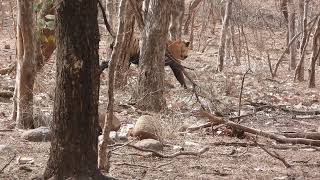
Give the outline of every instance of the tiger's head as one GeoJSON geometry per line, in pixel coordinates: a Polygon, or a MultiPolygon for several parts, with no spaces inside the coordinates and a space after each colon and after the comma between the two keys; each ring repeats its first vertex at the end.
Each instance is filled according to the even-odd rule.
{"type": "Polygon", "coordinates": [[[168,45],[168,50],[171,55],[175,58],[181,60],[187,59],[189,50],[190,42],[181,40],[176,40],[178,41],[169,41],[167,47],[168,45]]]}

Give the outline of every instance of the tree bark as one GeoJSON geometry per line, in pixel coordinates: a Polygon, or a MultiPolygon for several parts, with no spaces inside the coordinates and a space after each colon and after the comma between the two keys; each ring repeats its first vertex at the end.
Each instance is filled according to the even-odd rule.
{"type": "Polygon", "coordinates": [[[307,29],[307,18],[308,12],[309,0],[300,0],[299,4],[300,10],[300,17],[299,17],[302,22],[298,23],[301,25],[299,25],[301,29],[298,31],[301,31],[303,34],[300,43],[300,60],[295,70],[295,79],[297,79],[299,81],[303,81],[304,79],[304,70],[305,72],[304,65],[306,63],[304,63],[306,47],[309,39],[309,37],[307,41],[308,34],[307,29]],[[301,8],[301,3],[302,5],[302,11],[301,8]]]}
{"type": "Polygon", "coordinates": [[[47,179],[53,177],[53,179],[104,179],[98,169],[97,163],[98,153],[97,149],[98,133],[98,109],[99,87],[100,80],[99,75],[99,57],[98,53],[99,43],[99,37],[97,17],[97,0],[62,0],[56,3],[56,10],[57,12],[56,19],[57,56],[56,61],[57,70],[55,95],[53,117],[53,135],[48,163],[44,173],[44,178],[47,179]]]}
{"type": "MultiPolygon", "coordinates": [[[[293,0],[288,0],[289,19],[288,23],[289,39],[291,40],[295,35],[295,22],[296,14],[293,0]]],[[[297,44],[295,40],[292,45],[291,45],[289,49],[290,57],[289,70],[294,70],[296,67],[296,60],[297,44]]]]}
{"type": "Polygon", "coordinates": [[[288,20],[289,22],[288,17],[288,0],[281,0],[280,3],[280,9],[282,12],[284,19],[285,17],[286,28],[287,26],[286,41],[287,46],[289,42],[289,35],[288,20]]]}
{"type": "Polygon", "coordinates": [[[134,44],[133,42],[134,34],[135,16],[132,5],[127,1],[125,1],[124,8],[125,9],[121,10],[119,5],[119,12],[123,13],[118,15],[120,16],[124,16],[124,29],[122,33],[124,32],[123,39],[127,40],[123,42],[120,49],[125,49],[128,51],[119,51],[119,59],[117,62],[115,72],[115,76],[117,80],[116,82],[115,80],[115,88],[120,88],[126,85],[127,84],[127,80],[129,67],[130,49],[133,49],[134,44]]]}
{"type": "Polygon", "coordinates": [[[185,0],[174,0],[172,4],[171,11],[170,19],[169,32],[169,39],[173,41],[176,40],[180,40],[181,38],[182,28],[182,24],[185,8],[185,0]]]}
{"type": "Polygon", "coordinates": [[[13,120],[16,120],[17,126],[18,128],[27,129],[34,127],[33,120],[33,88],[35,77],[35,69],[36,63],[34,50],[34,24],[33,1],[25,0],[18,0],[17,3],[18,10],[17,21],[17,51],[18,55],[16,79],[14,100],[14,107],[12,116],[13,120]]]}
{"type": "Polygon", "coordinates": [[[226,9],[222,27],[221,32],[219,48],[218,53],[218,59],[219,57],[218,66],[218,71],[220,71],[220,73],[223,69],[224,60],[225,52],[225,44],[227,32],[228,30],[229,22],[232,10],[232,1],[234,0],[228,0],[226,4],[226,9]]]}
{"type": "Polygon", "coordinates": [[[126,0],[121,0],[119,7],[119,11],[118,18],[119,20],[117,33],[115,41],[115,45],[113,49],[113,51],[111,55],[111,60],[109,69],[108,90],[108,96],[109,100],[108,105],[108,112],[107,117],[105,123],[103,127],[103,139],[101,143],[100,145],[99,143],[99,160],[98,158],[99,165],[99,169],[104,169],[108,171],[110,167],[109,164],[109,155],[107,152],[107,145],[109,142],[109,137],[110,131],[113,115],[113,107],[114,97],[113,92],[114,88],[115,72],[116,65],[118,61],[120,58],[120,53],[122,49],[122,45],[124,37],[125,22],[125,15],[126,7],[129,3],[128,4],[126,0]]]}
{"type": "Polygon", "coordinates": [[[312,56],[310,66],[308,72],[309,70],[309,82],[308,87],[310,88],[314,88],[315,86],[315,71],[316,61],[318,60],[320,52],[320,18],[318,17],[317,25],[316,28],[313,39],[312,56]]]}
{"type": "Polygon", "coordinates": [[[137,94],[136,98],[138,107],[144,110],[156,111],[160,111],[164,109],[166,105],[166,102],[163,96],[164,90],[164,62],[166,45],[168,32],[169,20],[169,14],[170,16],[169,8],[170,0],[165,0],[161,1],[155,0],[150,0],[149,8],[148,13],[145,20],[145,26],[144,30],[142,34],[142,45],[140,55],[140,65],[138,85],[137,94]]]}

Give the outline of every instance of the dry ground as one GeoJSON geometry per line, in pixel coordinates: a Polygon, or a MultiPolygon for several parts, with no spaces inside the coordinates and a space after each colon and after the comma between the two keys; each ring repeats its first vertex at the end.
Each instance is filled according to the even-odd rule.
{"type": "MultiPolygon", "coordinates": [[[[189,133],[179,133],[178,129],[184,124],[200,124],[206,121],[192,113],[200,107],[191,91],[182,89],[174,78],[171,70],[167,69],[167,81],[174,85],[174,88],[166,88],[166,95],[168,110],[158,115],[165,131],[165,141],[169,144],[182,147],[186,150],[196,150],[204,146],[209,146],[210,150],[199,157],[182,156],[170,159],[140,156],[141,152],[125,147],[112,154],[110,175],[120,179],[274,179],[320,179],[320,149],[302,145],[282,145],[270,140],[258,138],[259,142],[269,145],[268,149],[279,153],[293,168],[286,168],[280,161],[273,158],[261,149],[253,145],[250,140],[224,136],[213,135],[210,128],[189,133]]],[[[278,78],[271,79],[266,59],[262,58],[254,46],[250,48],[252,73],[248,74],[245,80],[243,92],[243,100],[244,104],[248,101],[268,103],[274,105],[283,105],[300,110],[320,110],[319,78],[318,77],[316,89],[307,89],[307,82],[293,83],[292,72],[288,72],[288,61],[284,62],[280,68],[278,78]]],[[[227,115],[233,116],[237,111],[242,75],[248,68],[247,61],[243,58],[241,66],[233,66],[233,60],[228,62],[223,73],[215,72],[216,67],[218,35],[212,35],[213,40],[207,51],[200,53],[194,50],[184,64],[195,69],[189,72],[202,89],[209,94],[211,98],[217,99],[221,102],[212,103],[206,98],[201,99],[202,103],[227,115]]],[[[49,153],[50,143],[46,142],[38,143],[21,140],[21,131],[16,129],[8,132],[1,131],[11,124],[10,117],[12,106],[12,101],[7,99],[0,99],[0,169],[16,154],[15,158],[0,175],[0,179],[26,179],[44,170],[49,153]],[[31,164],[17,164],[17,157],[30,157],[35,161],[31,164]],[[9,150],[1,149],[1,145],[8,145],[9,150]]],[[[320,116],[311,119],[295,117],[290,113],[277,110],[266,109],[251,116],[244,118],[241,124],[271,132],[313,132],[319,129],[320,116]]],[[[37,114],[51,113],[54,93],[55,74],[54,57],[38,75],[35,87],[35,110],[37,114]]],[[[126,108],[120,104],[127,104],[136,82],[136,68],[132,67],[132,75],[127,86],[116,92],[116,113],[122,121],[123,125],[134,123],[141,113],[130,107],[126,108]]],[[[15,60],[15,41],[12,26],[8,17],[5,22],[5,28],[0,34],[0,68],[4,67],[15,60]],[[9,44],[11,49],[4,49],[4,44],[9,44]]],[[[273,65],[282,50],[285,34],[279,31],[274,36],[276,50],[270,52],[273,65]]],[[[0,89],[14,88],[14,75],[2,75],[0,79],[0,89]]],[[[100,103],[102,107],[106,105],[107,99],[106,72],[101,78],[101,86],[100,103]]],[[[242,106],[242,115],[253,111],[254,107],[247,105],[242,106]]],[[[162,153],[169,154],[176,151],[169,145],[162,153]]],[[[105,36],[103,36],[101,44],[101,55],[106,47],[105,36]]],[[[249,41],[256,42],[254,36],[248,31],[249,41]]],[[[268,32],[264,30],[258,31],[267,37],[268,32]]],[[[317,73],[319,77],[320,72],[318,67],[317,73]]]]}

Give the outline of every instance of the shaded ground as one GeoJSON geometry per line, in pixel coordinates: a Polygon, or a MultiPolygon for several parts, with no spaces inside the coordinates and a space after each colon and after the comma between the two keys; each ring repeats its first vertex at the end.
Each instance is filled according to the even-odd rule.
{"type": "MultiPolygon", "coordinates": [[[[110,175],[122,179],[277,179],[320,179],[320,153],[319,149],[302,145],[282,145],[263,138],[258,138],[258,142],[267,144],[270,151],[277,151],[293,168],[287,168],[278,160],[274,159],[261,149],[253,145],[249,139],[240,139],[224,136],[213,135],[210,128],[188,133],[181,133],[177,130],[184,124],[194,125],[206,122],[206,120],[196,116],[193,112],[201,108],[191,90],[183,90],[174,78],[170,69],[166,69],[167,74],[166,78],[169,83],[173,84],[174,88],[166,88],[166,95],[168,110],[158,115],[164,129],[164,138],[167,144],[182,147],[186,150],[197,150],[204,146],[209,146],[210,150],[199,157],[182,156],[170,159],[140,156],[144,153],[125,147],[118,150],[112,155],[110,175]]],[[[262,58],[255,47],[250,47],[252,73],[248,74],[244,82],[242,114],[253,113],[254,107],[247,102],[261,102],[273,105],[284,105],[299,110],[320,110],[320,94],[319,89],[307,89],[307,82],[293,83],[292,72],[287,71],[287,60],[280,68],[278,78],[271,79],[266,59],[262,58]]],[[[223,74],[215,71],[216,67],[218,36],[212,35],[213,40],[207,51],[200,53],[194,50],[183,64],[196,70],[189,71],[195,81],[209,97],[201,98],[202,103],[213,110],[217,110],[226,115],[235,116],[238,110],[239,93],[243,74],[248,68],[247,60],[243,59],[241,66],[234,66],[233,61],[228,61],[223,74]],[[212,103],[209,99],[220,100],[212,103]]],[[[15,158],[0,175],[0,179],[26,179],[44,170],[49,153],[50,144],[46,142],[39,143],[27,142],[21,139],[21,131],[15,129],[9,132],[1,131],[11,124],[10,117],[12,106],[12,101],[7,99],[0,99],[0,145],[7,145],[7,148],[0,148],[0,170],[16,154],[15,158]],[[35,161],[31,164],[21,164],[17,162],[18,157],[29,157],[35,161]]],[[[271,132],[318,132],[320,117],[316,115],[312,118],[296,116],[289,112],[284,112],[278,109],[274,110],[269,108],[250,116],[243,118],[241,124],[271,132]]],[[[52,59],[43,69],[38,76],[35,87],[35,114],[51,113],[53,104],[55,73],[54,60],[52,59]]],[[[116,92],[116,113],[121,120],[123,125],[133,124],[139,116],[144,113],[130,107],[126,108],[120,104],[127,104],[136,81],[137,68],[132,66],[132,75],[127,86],[116,92]]],[[[5,30],[0,33],[0,68],[4,67],[15,60],[15,41],[12,26],[8,17],[5,22],[5,30]],[[9,44],[11,49],[5,49],[4,44],[9,44]]],[[[106,83],[107,75],[103,74],[101,85],[100,103],[103,108],[107,102],[107,88],[106,83]]],[[[14,87],[14,75],[2,75],[0,79],[0,89],[14,87]]],[[[275,44],[269,45],[274,47],[284,47],[283,40],[285,33],[278,31],[273,39],[279,39],[275,44]]],[[[270,52],[272,61],[274,65],[282,50],[278,48],[278,49],[270,52]]],[[[166,146],[163,154],[169,154],[178,150],[173,150],[173,146],[166,146]]],[[[101,54],[105,54],[104,49],[107,43],[103,34],[101,45],[101,54]]],[[[267,36],[267,32],[260,30],[259,32],[267,36]]],[[[270,39],[265,45],[272,44],[270,39]]],[[[255,42],[254,38],[250,37],[250,41],[255,42]]],[[[318,77],[317,88],[320,84],[318,77]]],[[[317,74],[320,73],[318,67],[317,74]]]]}

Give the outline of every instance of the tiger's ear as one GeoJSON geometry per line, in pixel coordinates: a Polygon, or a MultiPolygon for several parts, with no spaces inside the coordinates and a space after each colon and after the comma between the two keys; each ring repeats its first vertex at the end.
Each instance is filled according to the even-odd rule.
{"type": "Polygon", "coordinates": [[[188,40],[187,42],[185,42],[186,47],[189,47],[190,43],[188,40]]]}

